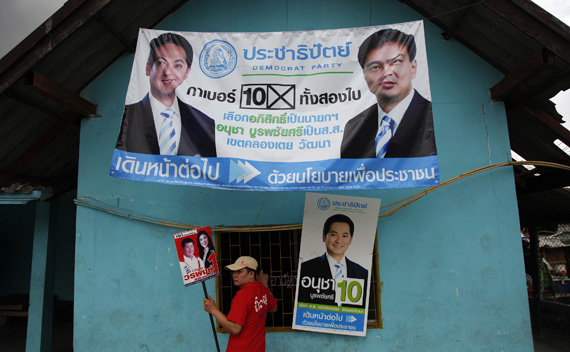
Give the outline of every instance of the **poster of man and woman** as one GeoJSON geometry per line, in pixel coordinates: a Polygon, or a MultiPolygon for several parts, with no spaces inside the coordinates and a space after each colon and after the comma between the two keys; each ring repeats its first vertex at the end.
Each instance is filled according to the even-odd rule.
{"type": "Polygon", "coordinates": [[[220,274],[210,227],[205,227],[174,234],[174,239],[184,286],[189,286],[194,284],[214,277],[220,274]]]}

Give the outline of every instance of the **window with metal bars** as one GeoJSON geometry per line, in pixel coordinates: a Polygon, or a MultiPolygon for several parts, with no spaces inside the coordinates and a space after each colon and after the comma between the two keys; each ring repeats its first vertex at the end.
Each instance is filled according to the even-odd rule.
{"type": "MultiPolygon", "coordinates": [[[[217,303],[221,311],[227,315],[230,310],[232,299],[239,288],[233,285],[231,272],[224,269],[226,265],[233,264],[238,257],[247,255],[257,259],[261,270],[269,276],[269,287],[277,301],[278,309],[276,313],[268,314],[266,324],[266,331],[292,331],[292,326],[301,233],[301,228],[274,230],[220,231],[215,232],[216,246],[221,275],[217,277],[216,285],[217,303]]],[[[377,252],[377,244],[375,240],[371,278],[368,317],[368,328],[382,328],[377,252]]],[[[224,331],[218,324],[218,331],[224,331]]]]}

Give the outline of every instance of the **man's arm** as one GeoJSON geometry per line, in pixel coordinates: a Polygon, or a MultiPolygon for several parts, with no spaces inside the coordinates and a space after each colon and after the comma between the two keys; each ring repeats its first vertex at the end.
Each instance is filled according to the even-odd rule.
{"type": "Polygon", "coordinates": [[[217,307],[214,300],[209,296],[203,299],[204,303],[204,310],[213,315],[222,326],[224,328],[229,331],[233,335],[239,335],[241,331],[242,326],[228,319],[217,307]]]}
{"type": "MultiPolygon", "coordinates": [[[[262,285],[269,289],[269,291],[272,297],[273,297],[271,291],[268,286],[268,275],[263,272],[263,270],[261,270],[258,276],[258,279],[262,285]]],[[[277,305],[275,305],[273,309],[269,312],[273,313],[277,311],[277,305]]]]}

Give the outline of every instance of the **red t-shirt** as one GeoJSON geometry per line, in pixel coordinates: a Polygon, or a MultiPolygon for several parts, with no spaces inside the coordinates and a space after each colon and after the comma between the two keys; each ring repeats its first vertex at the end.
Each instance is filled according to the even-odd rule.
{"type": "Polygon", "coordinates": [[[227,352],[240,352],[244,351],[251,352],[261,352],[265,351],[265,325],[267,313],[276,307],[277,300],[271,294],[268,288],[260,284],[259,280],[246,284],[239,290],[233,299],[231,305],[231,309],[228,315],[229,320],[242,326],[241,333],[235,336],[230,334],[227,350],[227,352]]]}

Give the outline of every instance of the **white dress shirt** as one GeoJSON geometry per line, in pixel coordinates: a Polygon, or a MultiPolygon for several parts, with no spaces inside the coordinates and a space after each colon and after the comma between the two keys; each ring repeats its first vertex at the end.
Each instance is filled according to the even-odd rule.
{"type": "Polygon", "coordinates": [[[326,254],[326,255],[329,265],[331,272],[332,278],[334,279],[337,269],[334,265],[340,262],[342,264],[341,269],[341,274],[340,278],[344,277],[345,279],[347,276],[347,269],[345,257],[344,255],[340,261],[338,261],[333,258],[327,253],[326,254]]]}
{"type": "Polygon", "coordinates": [[[394,127],[392,131],[392,137],[395,133],[403,118],[403,116],[407,110],[413,98],[414,94],[414,89],[412,89],[408,95],[393,109],[388,113],[384,112],[378,104],[378,131],[376,135],[379,133],[382,122],[383,116],[388,116],[395,122],[394,127]]]}

